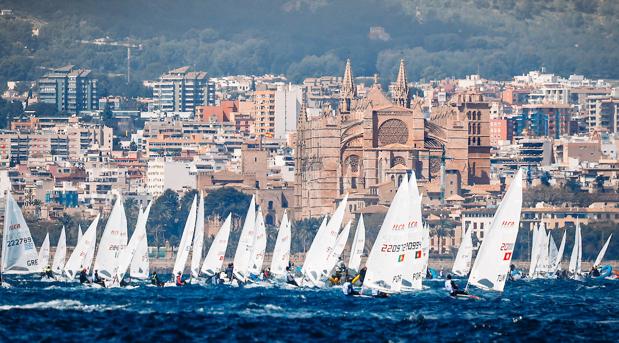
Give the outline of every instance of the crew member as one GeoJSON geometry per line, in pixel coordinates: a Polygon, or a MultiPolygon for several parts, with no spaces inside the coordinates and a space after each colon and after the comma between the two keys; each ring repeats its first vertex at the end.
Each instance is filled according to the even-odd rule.
{"type": "Polygon", "coordinates": [[[452,279],[451,274],[447,274],[447,278],[445,281],[445,290],[447,290],[450,294],[450,296],[454,297],[458,295],[459,294],[468,294],[468,293],[464,291],[459,289],[457,285],[452,279]]]}
{"type": "Polygon", "coordinates": [[[184,286],[186,285],[186,281],[182,279],[182,274],[180,271],[177,273],[176,280],[176,286],[184,286]]]}

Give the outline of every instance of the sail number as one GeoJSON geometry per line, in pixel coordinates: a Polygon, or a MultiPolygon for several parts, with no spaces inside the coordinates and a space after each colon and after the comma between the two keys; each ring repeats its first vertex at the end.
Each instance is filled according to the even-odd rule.
{"type": "Polygon", "coordinates": [[[514,246],[514,243],[502,243],[501,248],[500,246],[500,251],[512,251],[514,246]]]}
{"type": "Polygon", "coordinates": [[[9,240],[7,243],[7,247],[17,246],[23,244],[31,243],[32,242],[32,238],[30,237],[26,238],[20,238],[12,240],[9,240]]]}
{"type": "Polygon", "coordinates": [[[383,244],[381,248],[381,252],[402,252],[410,250],[416,250],[421,248],[421,242],[407,242],[407,243],[391,245],[392,244],[383,244]]]}
{"type": "Polygon", "coordinates": [[[33,259],[35,260],[29,260],[26,262],[27,266],[34,266],[38,265],[38,259],[33,259]]]}

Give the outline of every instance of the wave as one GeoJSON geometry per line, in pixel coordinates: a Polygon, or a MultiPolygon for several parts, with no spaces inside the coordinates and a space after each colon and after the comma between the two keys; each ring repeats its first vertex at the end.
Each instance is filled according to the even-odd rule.
{"type": "Polygon", "coordinates": [[[125,305],[88,305],[76,300],[64,299],[59,299],[43,302],[38,302],[29,304],[11,305],[0,305],[0,311],[7,311],[16,309],[29,310],[34,310],[32,309],[41,310],[51,309],[60,310],[74,310],[86,312],[98,312],[119,309],[126,307],[125,305]]]}

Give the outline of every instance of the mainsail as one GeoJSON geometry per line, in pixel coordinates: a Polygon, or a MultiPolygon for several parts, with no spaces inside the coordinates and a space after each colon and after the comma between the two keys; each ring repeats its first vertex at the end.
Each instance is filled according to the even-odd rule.
{"type": "Polygon", "coordinates": [[[135,229],[127,246],[121,253],[118,260],[119,261],[116,273],[116,279],[118,282],[122,281],[129,268],[131,262],[135,259],[141,259],[141,256],[137,256],[136,254],[139,248],[141,242],[146,241],[146,224],[149,212],[150,212],[150,203],[144,212],[140,212],[137,219],[135,229]]]}
{"type": "Polygon", "coordinates": [[[234,271],[235,277],[243,281],[248,277],[249,265],[255,237],[255,224],[256,220],[255,199],[253,195],[245,217],[245,219],[233,261],[234,267],[234,271]]]}
{"type": "Polygon", "coordinates": [[[38,259],[38,253],[33,241],[29,228],[17,203],[12,196],[7,190],[6,197],[6,202],[3,235],[0,269],[0,273],[11,274],[22,274],[35,273],[40,271],[38,259]]]}
{"type": "Polygon", "coordinates": [[[567,230],[566,232],[565,230],[564,232],[556,258],[554,262],[553,269],[555,272],[560,269],[560,264],[563,257],[565,247],[567,230]]]}
{"type": "Polygon", "coordinates": [[[152,201],[144,211],[140,211],[138,218],[138,223],[141,225],[136,225],[136,231],[141,231],[144,236],[137,244],[137,248],[133,255],[129,269],[129,273],[132,278],[143,279],[147,279],[149,276],[149,271],[148,238],[147,239],[146,227],[152,203],[152,201]]]}
{"type": "Polygon", "coordinates": [[[127,222],[123,204],[122,197],[119,195],[110,214],[99,244],[95,260],[94,268],[102,278],[112,279],[119,263],[118,259],[122,250],[126,247],[127,241],[127,222]]]}
{"type": "Polygon", "coordinates": [[[345,247],[350,232],[351,222],[349,221],[345,226],[341,233],[338,236],[336,242],[332,251],[330,255],[328,256],[326,266],[322,273],[323,275],[327,275],[337,264],[340,257],[345,247]]]}
{"type": "Polygon", "coordinates": [[[388,210],[366,262],[367,269],[364,283],[364,287],[383,292],[390,293],[395,293],[400,292],[402,280],[402,274],[405,269],[405,265],[407,258],[411,258],[410,253],[417,250],[422,247],[414,247],[410,241],[408,232],[409,224],[410,199],[408,189],[408,181],[405,177],[398,189],[388,210]]]}
{"type": "Polygon", "coordinates": [[[39,251],[38,257],[38,261],[39,267],[41,271],[46,267],[49,265],[50,254],[50,250],[49,231],[46,235],[44,240],[39,251]]]}
{"type": "Polygon", "coordinates": [[[63,226],[57,245],[52,265],[52,270],[54,273],[61,274],[64,268],[66,256],[66,236],[65,227],[63,226]]]}
{"type": "Polygon", "coordinates": [[[470,273],[467,286],[472,285],[485,290],[503,291],[509,269],[511,262],[519,227],[522,204],[522,170],[519,170],[512,181],[510,186],[496,212],[491,225],[481,244],[480,248],[470,273]]]}
{"type": "Polygon", "coordinates": [[[603,247],[600,251],[594,263],[594,266],[600,266],[609,245],[609,243],[612,237],[612,233],[611,233],[603,247]]]}
{"type": "Polygon", "coordinates": [[[266,229],[263,215],[260,208],[259,208],[256,215],[255,231],[254,242],[252,248],[250,261],[249,268],[249,273],[255,275],[260,275],[264,261],[264,257],[266,249],[267,239],[266,229]]]}
{"type": "Polygon", "coordinates": [[[412,172],[408,181],[409,209],[408,213],[409,217],[407,231],[409,237],[408,242],[412,243],[413,250],[409,259],[404,262],[404,271],[402,277],[402,290],[422,290],[422,280],[425,274],[425,263],[423,253],[423,230],[421,206],[421,199],[416,180],[415,173],[412,172]]]}
{"type": "Polygon", "coordinates": [[[174,277],[179,273],[183,274],[191,248],[192,242],[193,237],[195,228],[197,211],[197,196],[194,196],[190,210],[187,218],[185,224],[179,245],[175,262],[173,270],[173,275],[174,277]]]}
{"type": "Polygon", "coordinates": [[[191,276],[196,279],[199,275],[204,241],[204,197],[201,191],[200,195],[200,199],[198,207],[197,212],[196,226],[194,232],[191,265],[191,276]]]}
{"type": "Polygon", "coordinates": [[[209,277],[214,275],[221,270],[225,257],[231,226],[231,215],[229,214],[213,241],[205,258],[201,269],[201,273],[209,277]]]}
{"type": "Polygon", "coordinates": [[[570,261],[568,271],[573,274],[580,274],[581,270],[581,261],[582,253],[581,251],[582,247],[581,234],[581,230],[579,222],[577,221],[575,232],[574,244],[570,258],[570,261]]]}
{"type": "Polygon", "coordinates": [[[286,268],[288,267],[290,259],[291,239],[291,227],[285,210],[282,218],[272,256],[271,269],[272,274],[277,277],[282,277],[286,275],[286,268]]]}
{"type": "Polygon", "coordinates": [[[464,230],[465,231],[452,268],[452,272],[456,275],[465,277],[464,276],[468,275],[471,267],[472,255],[473,251],[472,236],[472,227],[464,230]]]}
{"type": "Polygon", "coordinates": [[[71,279],[75,277],[75,275],[83,269],[90,270],[94,254],[94,247],[96,243],[96,229],[101,215],[98,214],[76,245],[64,268],[64,273],[71,279]]]}
{"type": "Polygon", "coordinates": [[[361,214],[358,221],[350,252],[350,256],[348,266],[349,269],[353,271],[358,271],[361,263],[361,259],[364,251],[365,241],[365,228],[364,224],[363,215],[361,214]]]}

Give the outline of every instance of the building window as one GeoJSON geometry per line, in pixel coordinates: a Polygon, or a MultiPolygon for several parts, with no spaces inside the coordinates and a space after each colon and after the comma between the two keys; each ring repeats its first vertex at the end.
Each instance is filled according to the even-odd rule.
{"type": "Polygon", "coordinates": [[[271,210],[273,209],[273,201],[268,201],[268,209],[271,210]]]}
{"type": "Polygon", "coordinates": [[[357,179],[356,177],[352,177],[351,180],[351,188],[356,189],[357,187],[357,179]]]}

